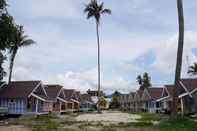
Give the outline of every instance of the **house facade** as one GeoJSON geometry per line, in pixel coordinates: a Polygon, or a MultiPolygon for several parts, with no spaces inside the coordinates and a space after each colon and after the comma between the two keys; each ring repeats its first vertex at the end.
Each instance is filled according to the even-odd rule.
{"type": "Polygon", "coordinates": [[[197,113],[197,79],[182,79],[179,81],[180,85],[180,89],[183,89],[180,91],[183,91],[179,94],[181,109],[181,113],[184,114],[188,114],[197,113]]]}
{"type": "Polygon", "coordinates": [[[80,97],[80,111],[88,111],[94,108],[95,108],[95,107],[90,95],[88,94],[81,94],[80,97]]]}
{"type": "Polygon", "coordinates": [[[161,108],[161,102],[158,100],[163,97],[162,96],[162,95],[164,88],[158,87],[150,87],[152,88],[148,88],[144,89],[143,95],[142,95],[143,111],[147,111],[151,113],[153,113],[160,112],[161,108]]]}
{"type": "Polygon", "coordinates": [[[64,89],[63,91],[65,96],[64,99],[65,100],[67,101],[67,112],[70,112],[79,111],[80,107],[80,93],[76,91],[73,89],[64,89]]]}
{"type": "Polygon", "coordinates": [[[54,102],[50,103],[49,102],[51,109],[50,107],[50,112],[57,112],[59,113],[66,112],[67,107],[67,103],[69,103],[64,99],[65,97],[63,86],[59,85],[45,85],[45,89],[48,97],[54,102]]]}
{"type": "Polygon", "coordinates": [[[120,108],[124,110],[127,110],[129,107],[129,94],[120,94],[119,98],[120,108]]]}
{"type": "Polygon", "coordinates": [[[8,114],[24,114],[28,113],[37,114],[43,114],[48,113],[48,111],[52,108],[50,104],[50,103],[54,102],[47,96],[44,86],[41,81],[14,81],[16,82],[11,82],[10,84],[2,86],[0,90],[0,107],[9,109],[8,110],[8,114]]]}
{"type": "Polygon", "coordinates": [[[135,94],[136,93],[132,92],[128,94],[120,94],[119,99],[120,108],[124,110],[133,111],[135,110],[134,102],[135,104],[134,98],[135,94]]]}
{"type": "Polygon", "coordinates": [[[142,97],[144,90],[137,90],[134,95],[134,110],[135,112],[139,112],[143,111],[143,104],[142,97]]]}
{"type": "Polygon", "coordinates": [[[159,101],[161,104],[161,108],[160,106],[161,110],[160,111],[164,113],[170,113],[170,112],[172,108],[172,104],[173,90],[174,86],[172,85],[165,85],[163,90],[161,98],[156,101],[159,101]]]}

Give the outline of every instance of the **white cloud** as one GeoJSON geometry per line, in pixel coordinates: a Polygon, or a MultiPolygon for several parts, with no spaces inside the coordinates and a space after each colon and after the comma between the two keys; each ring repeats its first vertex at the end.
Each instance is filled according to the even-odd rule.
{"type": "MultiPolygon", "coordinates": [[[[160,45],[155,48],[155,53],[156,59],[152,66],[153,66],[153,68],[157,70],[161,73],[168,74],[173,74],[174,70],[175,72],[176,59],[178,43],[178,39],[177,35],[178,34],[174,35],[168,40],[165,43],[160,45]]],[[[190,64],[195,61],[197,60],[197,59],[196,55],[192,52],[192,49],[197,48],[197,39],[196,37],[197,33],[192,31],[186,31],[185,34],[185,38],[184,49],[183,58],[182,73],[184,77],[187,76],[187,70],[188,64],[186,58],[188,56],[190,60],[189,63],[190,64]]]]}
{"type": "Polygon", "coordinates": [[[20,15],[20,17],[31,18],[35,18],[37,19],[43,17],[63,18],[74,18],[78,17],[78,12],[76,11],[76,7],[73,0],[57,0],[59,1],[51,0],[20,0],[16,1],[13,1],[12,3],[13,5],[11,6],[17,6],[17,8],[10,8],[10,11],[14,13],[17,12],[18,15],[20,15]]]}
{"type": "MultiPolygon", "coordinates": [[[[92,69],[81,72],[77,72],[69,71],[63,74],[60,74],[56,76],[53,76],[46,80],[47,83],[51,83],[51,84],[55,83],[64,85],[64,88],[72,88],[78,90],[79,90],[84,93],[85,92],[89,89],[93,90],[97,90],[97,68],[92,68],[92,69]]],[[[114,76],[111,78],[107,80],[105,79],[101,76],[101,90],[103,90],[108,93],[112,93],[114,90],[118,90],[124,92],[132,91],[136,89],[134,87],[130,88],[131,87],[129,81],[126,80],[120,76],[114,76]]]]}

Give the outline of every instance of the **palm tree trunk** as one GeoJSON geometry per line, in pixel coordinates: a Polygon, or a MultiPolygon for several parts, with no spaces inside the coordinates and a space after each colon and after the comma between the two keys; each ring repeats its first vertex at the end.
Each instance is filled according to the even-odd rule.
{"type": "Polygon", "coordinates": [[[98,97],[100,97],[100,47],[99,34],[99,24],[96,20],[96,27],[97,37],[98,51],[98,97]]]}
{"type": "Polygon", "coordinates": [[[173,103],[172,112],[172,116],[174,119],[177,115],[177,111],[178,111],[177,107],[178,101],[178,89],[179,81],[181,76],[182,60],[183,53],[184,41],[184,20],[183,5],[183,1],[181,0],[177,0],[178,17],[179,27],[179,36],[178,43],[177,60],[176,66],[175,79],[175,86],[173,90],[173,103]]]}
{"type": "Polygon", "coordinates": [[[4,76],[4,71],[2,65],[3,65],[4,57],[0,49],[0,81],[2,81],[4,76]]]}
{"type": "Polygon", "coordinates": [[[15,58],[17,51],[17,49],[15,49],[12,54],[11,57],[9,70],[9,74],[8,85],[10,83],[12,78],[12,74],[14,63],[15,58]]]}

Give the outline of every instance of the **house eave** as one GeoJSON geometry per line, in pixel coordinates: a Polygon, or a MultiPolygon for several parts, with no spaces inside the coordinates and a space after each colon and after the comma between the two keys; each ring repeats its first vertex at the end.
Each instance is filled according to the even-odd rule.
{"type": "Polygon", "coordinates": [[[67,101],[59,97],[56,98],[63,102],[67,103],[67,101]]]}
{"type": "Polygon", "coordinates": [[[158,102],[162,101],[166,99],[170,98],[170,96],[165,96],[167,97],[162,97],[162,98],[155,100],[158,102]]]}

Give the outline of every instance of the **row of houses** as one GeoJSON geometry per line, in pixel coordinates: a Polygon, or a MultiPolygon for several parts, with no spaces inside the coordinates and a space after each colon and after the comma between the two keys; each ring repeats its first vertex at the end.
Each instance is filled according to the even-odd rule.
{"type": "MultiPolygon", "coordinates": [[[[137,90],[136,92],[132,92],[128,94],[121,94],[119,98],[119,102],[122,109],[127,110],[134,112],[138,112],[145,111],[154,113],[157,112],[164,112],[169,113],[172,107],[172,102],[173,90],[174,86],[172,85],[165,85],[162,87],[150,87],[143,90],[137,90]]],[[[183,114],[193,113],[197,113],[197,79],[182,79],[179,81],[178,96],[179,100],[178,101],[178,105],[177,107],[179,111],[183,114]]]]}
{"type": "Polygon", "coordinates": [[[14,81],[9,84],[3,83],[1,83],[0,90],[0,108],[6,110],[7,108],[7,113],[10,114],[34,114],[38,115],[43,114],[47,114],[50,112],[64,113],[65,112],[71,112],[83,110],[87,110],[93,107],[95,107],[95,105],[98,100],[93,102],[92,97],[93,94],[80,94],[80,92],[73,89],[65,89],[63,86],[59,85],[46,85],[41,82],[43,81],[14,81]]]}

